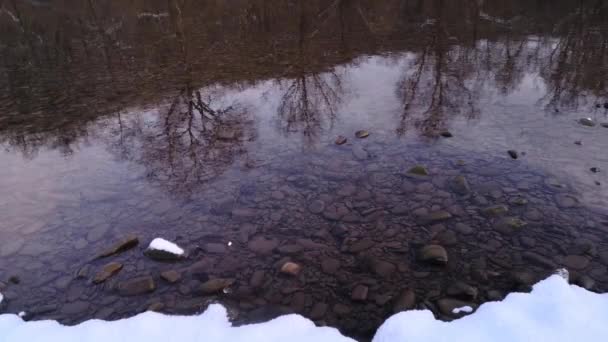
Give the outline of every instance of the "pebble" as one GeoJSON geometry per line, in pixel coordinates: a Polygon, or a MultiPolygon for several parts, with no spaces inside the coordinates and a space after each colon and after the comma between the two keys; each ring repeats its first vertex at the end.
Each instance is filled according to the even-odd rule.
{"type": "Polygon", "coordinates": [[[292,262],[287,262],[282,265],[280,269],[281,273],[287,274],[289,275],[296,276],[300,273],[302,268],[299,264],[292,262]]]}
{"type": "Polygon", "coordinates": [[[315,214],[319,214],[324,211],[325,207],[325,203],[323,201],[319,200],[314,200],[309,204],[308,209],[311,213],[315,214]]]}
{"type": "Polygon", "coordinates": [[[355,132],[355,136],[360,139],[368,137],[371,134],[368,131],[364,130],[360,130],[355,132]]]}
{"type": "Polygon", "coordinates": [[[361,285],[357,285],[353,290],[351,293],[351,299],[355,301],[364,301],[367,299],[368,295],[369,289],[367,286],[361,285]]]}
{"type": "Polygon", "coordinates": [[[349,251],[353,253],[357,253],[368,249],[375,245],[374,241],[368,238],[364,238],[364,239],[359,240],[350,245],[349,250],[349,251]]]}
{"type": "Polygon", "coordinates": [[[172,284],[177,282],[181,280],[181,273],[175,270],[167,270],[169,271],[165,271],[160,274],[161,278],[168,282],[172,284]]]}
{"type": "Polygon", "coordinates": [[[442,246],[438,245],[427,245],[420,249],[418,256],[420,260],[436,264],[441,264],[445,265],[448,261],[448,257],[447,252],[442,246]]]}
{"type": "Polygon", "coordinates": [[[233,285],[235,281],[234,279],[226,278],[216,278],[207,281],[200,285],[200,292],[205,295],[209,295],[218,293],[223,291],[233,285]]]}
{"type": "Polygon", "coordinates": [[[112,262],[103,266],[101,270],[96,274],[93,280],[93,283],[97,284],[101,283],[105,281],[120,271],[123,267],[122,263],[112,262]]]}
{"type": "Polygon", "coordinates": [[[260,288],[264,283],[265,278],[266,274],[263,270],[256,270],[252,275],[249,283],[251,287],[256,288],[260,288]]]}
{"type": "Polygon", "coordinates": [[[335,141],[335,144],[338,145],[342,145],[346,143],[347,142],[347,138],[343,136],[338,136],[335,141]]]}
{"type": "Polygon", "coordinates": [[[504,205],[494,205],[483,209],[482,212],[485,216],[499,216],[504,214],[508,212],[509,210],[508,206],[504,205]]]}
{"type": "Polygon", "coordinates": [[[351,313],[352,309],[351,307],[341,303],[338,303],[333,306],[333,312],[339,316],[345,316],[351,313]]]}

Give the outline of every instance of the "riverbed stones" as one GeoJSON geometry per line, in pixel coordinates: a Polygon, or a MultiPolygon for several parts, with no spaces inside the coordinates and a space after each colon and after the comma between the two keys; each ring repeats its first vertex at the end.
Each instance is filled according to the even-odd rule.
{"type": "Polygon", "coordinates": [[[360,139],[366,138],[371,134],[368,131],[364,130],[360,130],[355,132],[355,136],[360,139]]]}
{"type": "Polygon", "coordinates": [[[323,212],[325,208],[325,203],[321,200],[314,200],[309,204],[308,209],[309,211],[314,214],[319,214],[323,212]]]}
{"type": "Polygon", "coordinates": [[[464,282],[460,281],[457,281],[452,283],[448,286],[446,290],[446,294],[451,297],[463,298],[469,300],[473,300],[477,299],[478,293],[478,289],[464,282]]]}
{"type": "Polygon", "coordinates": [[[498,204],[500,205],[495,205],[482,209],[482,213],[484,216],[491,217],[495,217],[500,216],[506,214],[509,210],[508,206],[507,206],[503,204],[498,204]]]}
{"type": "Polygon", "coordinates": [[[231,278],[214,278],[216,279],[211,279],[207,281],[200,285],[200,292],[205,295],[209,295],[218,293],[222,292],[234,284],[235,280],[231,278]]]}
{"type": "Polygon", "coordinates": [[[269,255],[279,246],[279,241],[275,239],[267,239],[261,236],[257,236],[251,240],[248,244],[248,248],[252,251],[257,254],[264,255],[269,255]]]}
{"type": "Polygon", "coordinates": [[[457,223],[454,227],[455,230],[461,234],[468,235],[468,234],[472,234],[474,231],[474,229],[470,226],[466,224],[462,223],[457,223]]]}
{"type": "Polygon", "coordinates": [[[449,138],[453,137],[453,134],[449,131],[443,131],[440,133],[440,137],[441,136],[445,138],[449,138]]]}
{"type": "Polygon", "coordinates": [[[541,255],[531,251],[524,251],[526,252],[522,253],[523,258],[535,264],[551,269],[555,269],[557,268],[557,264],[548,258],[545,257],[541,255]]]}
{"type": "Polygon", "coordinates": [[[564,258],[563,263],[568,269],[579,270],[585,269],[589,264],[590,261],[587,257],[578,255],[569,255],[564,258]]]}
{"type": "Polygon", "coordinates": [[[209,253],[214,254],[222,254],[226,252],[227,248],[228,247],[224,244],[218,243],[208,243],[204,245],[204,250],[209,253]]]}
{"type": "Polygon", "coordinates": [[[321,263],[321,267],[322,271],[328,274],[335,274],[339,269],[341,264],[339,260],[334,258],[324,258],[321,263]]]}
{"type": "Polygon", "coordinates": [[[296,263],[292,262],[286,262],[281,266],[280,271],[281,273],[293,276],[298,276],[302,269],[302,266],[296,263]]]}
{"type": "Polygon", "coordinates": [[[171,284],[176,283],[181,280],[181,273],[175,270],[166,270],[168,271],[164,271],[160,274],[161,278],[171,284]]]}
{"type": "Polygon", "coordinates": [[[89,310],[90,305],[88,302],[82,301],[76,301],[74,302],[68,303],[64,305],[61,309],[61,313],[67,316],[75,316],[80,315],[89,310]]]}
{"type": "Polygon", "coordinates": [[[364,301],[367,299],[368,295],[369,289],[367,286],[359,284],[360,285],[355,286],[351,293],[351,299],[354,301],[364,301]]]}
{"type": "Polygon", "coordinates": [[[381,277],[386,278],[390,277],[396,270],[397,267],[394,264],[384,260],[376,259],[372,259],[370,263],[371,268],[375,274],[376,274],[381,277]]]}
{"type": "Polygon", "coordinates": [[[120,282],[118,285],[118,291],[120,295],[125,296],[134,296],[152,292],[156,289],[156,285],[152,277],[148,276],[143,276],[120,282]]]}
{"type": "Polygon", "coordinates": [[[341,316],[346,316],[352,312],[352,308],[349,306],[341,303],[337,303],[333,306],[332,310],[336,315],[341,316]]]}
{"type": "Polygon", "coordinates": [[[415,308],[416,304],[416,297],[415,292],[411,289],[407,288],[402,291],[397,297],[393,305],[393,312],[396,313],[403,311],[411,310],[415,308]]]}
{"type": "Polygon", "coordinates": [[[101,270],[96,274],[93,280],[93,283],[97,284],[101,283],[105,281],[120,271],[123,267],[124,266],[120,263],[116,262],[112,262],[103,266],[101,270]]]}
{"type": "Polygon", "coordinates": [[[596,124],[594,120],[590,118],[580,118],[578,121],[581,125],[589,127],[594,127],[596,124]]]}
{"type": "Polygon", "coordinates": [[[432,264],[443,265],[447,264],[448,260],[448,256],[447,252],[444,247],[438,245],[430,244],[432,245],[427,245],[423,247],[419,250],[418,255],[419,260],[432,264]]]}
{"type": "Polygon", "coordinates": [[[347,138],[343,136],[338,136],[335,140],[335,144],[338,145],[342,145],[346,143],[347,142],[347,138]]]}
{"type": "Polygon", "coordinates": [[[136,235],[130,234],[119,240],[102,252],[97,256],[101,258],[121,253],[128,250],[133,248],[138,245],[139,241],[138,237],[136,235]]]}
{"type": "Polygon", "coordinates": [[[425,167],[421,165],[415,165],[407,171],[407,174],[410,175],[420,177],[420,176],[424,177],[425,176],[429,176],[429,172],[426,167],[425,167]]]}

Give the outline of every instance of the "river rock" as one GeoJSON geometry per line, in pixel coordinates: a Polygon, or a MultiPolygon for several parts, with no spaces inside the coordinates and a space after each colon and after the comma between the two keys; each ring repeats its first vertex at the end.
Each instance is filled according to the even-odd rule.
{"type": "Polygon", "coordinates": [[[161,261],[176,261],[184,259],[186,256],[185,251],[180,247],[174,243],[168,241],[161,238],[155,238],[144,252],[144,255],[154,260],[161,261]]]}
{"type": "Polygon", "coordinates": [[[543,256],[531,251],[525,251],[522,255],[524,259],[529,260],[529,261],[541,266],[552,269],[556,269],[558,265],[551,260],[543,256]]]}
{"type": "Polygon", "coordinates": [[[338,303],[333,306],[333,311],[336,315],[341,316],[345,316],[351,313],[352,309],[351,307],[341,303],[338,303]]]}
{"type": "Polygon", "coordinates": [[[175,270],[169,270],[165,271],[160,274],[161,278],[170,283],[174,283],[178,282],[181,278],[181,273],[175,270]]]}
{"type": "Polygon", "coordinates": [[[453,216],[448,212],[444,210],[438,210],[436,211],[430,212],[430,213],[419,218],[418,220],[420,224],[432,224],[444,221],[449,219],[453,216]]]}
{"type": "Polygon", "coordinates": [[[204,245],[204,250],[209,253],[216,254],[221,254],[225,253],[227,249],[226,245],[219,243],[208,243],[204,245]]]}
{"type": "Polygon", "coordinates": [[[314,200],[309,204],[308,209],[311,213],[315,214],[319,214],[323,212],[325,208],[325,204],[323,201],[319,200],[314,200]]]}
{"type": "Polygon", "coordinates": [[[101,270],[96,274],[93,280],[93,283],[97,284],[101,283],[105,281],[115,274],[119,272],[123,267],[124,266],[120,263],[116,262],[112,262],[103,266],[101,270]]]}
{"type": "Polygon", "coordinates": [[[266,273],[262,270],[256,270],[252,275],[250,281],[250,286],[253,288],[260,288],[264,283],[266,273]]]}
{"type": "Polygon", "coordinates": [[[329,306],[325,303],[323,302],[319,302],[314,304],[310,312],[309,317],[313,320],[318,320],[324,317],[327,311],[328,307],[329,306]]]}
{"type": "Polygon", "coordinates": [[[456,281],[447,288],[446,293],[448,296],[462,298],[470,300],[475,300],[478,295],[478,290],[474,287],[461,281],[456,281]]]}
{"type": "Polygon", "coordinates": [[[366,286],[360,284],[355,287],[351,293],[351,299],[355,301],[364,301],[367,299],[369,288],[366,286]]]}
{"type": "Polygon", "coordinates": [[[354,157],[359,160],[364,160],[369,158],[369,154],[366,149],[361,146],[357,145],[355,146],[353,146],[352,152],[354,157]]]}
{"type": "Polygon", "coordinates": [[[579,270],[585,269],[589,264],[589,259],[586,257],[578,255],[569,255],[564,258],[563,262],[564,266],[565,266],[570,269],[579,270]]]}
{"type": "Polygon", "coordinates": [[[474,231],[474,229],[468,225],[463,223],[457,223],[454,227],[455,230],[460,233],[465,235],[472,234],[474,231]]]}
{"type": "Polygon", "coordinates": [[[513,150],[508,150],[507,152],[512,159],[518,159],[518,155],[517,151],[513,150]]]}
{"type": "Polygon", "coordinates": [[[200,289],[201,293],[205,295],[209,295],[218,293],[223,291],[229,287],[234,284],[235,280],[227,278],[216,278],[207,281],[200,285],[200,289]]]}
{"type": "Polygon", "coordinates": [[[69,316],[77,316],[81,315],[89,309],[90,305],[88,302],[82,301],[75,301],[77,302],[73,302],[65,304],[60,310],[62,314],[69,316]]]}
{"type": "Polygon", "coordinates": [[[520,230],[528,224],[524,221],[515,217],[506,217],[499,220],[496,224],[495,229],[500,232],[504,234],[511,234],[520,230]]]}
{"type": "Polygon", "coordinates": [[[259,236],[251,240],[248,244],[249,249],[257,254],[264,255],[270,255],[277,248],[279,244],[278,240],[274,239],[267,239],[263,237],[259,236]]]}
{"type": "Polygon", "coordinates": [[[589,127],[594,127],[596,124],[594,120],[590,118],[582,118],[578,121],[581,125],[589,127]]]}
{"type": "Polygon", "coordinates": [[[457,175],[453,180],[452,179],[451,186],[454,192],[461,195],[465,195],[469,193],[470,191],[470,187],[467,180],[465,176],[461,175],[457,175]]]}
{"type": "Polygon", "coordinates": [[[449,138],[453,137],[453,134],[449,131],[443,131],[440,133],[440,137],[441,136],[445,138],[449,138]]]}
{"type": "Polygon", "coordinates": [[[419,176],[428,176],[429,174],[428,170],[424,166],[420,165],[415,165],[415,166],[409,169],[407,173],[408,175],[419,176]]]}
{"type": "Polygon", "coordinates": [[[299,264],[292,262],[287,262],[282,265],[280,269],[281,273],[287,274],[289,275],[296,276],[300,273],[302,268],[299,264]]]}
{"type": "Polygon", "coordinates": [[[335,141],[335,144],[338,145],[342,145],[346,143],[347,142],[347,138],[343,136],[338,136],[335,141]]]}
{"type": "Polygon", "coordinates": [[[393,308],[393,312],[396,313],[403,311],[411,310],[415,308],[416,304],[416,296],[414,291],[408,288],[402,291],[396,299],[393,308]]]}
{"type": "Polygon", "coordinates": [[[106,257],[123,252],[135,247],[139,242],[138,236],[132,235],[127,235],[127,236],[118,241],[101,253],[100,253],[98,257],[106,257]]]}
{"type": "Polygon", "coordinates": [[[340,264],[341,264],[339,260],[332,258],[324,258],[321,263],[321,267],[322,271],[328,274],[335,274],[338,270],[340,268],[340,264]]]}
{"type": "Polygon", "coordinates": [[[387,261],[377,259],[373,259],[371,262],[371,267],[374,273],[380,276],[386,278],[391,276],[396,270],[396,266],[393,264],[387,261]]]}
{"type": "Polygon", "coordinates": [[[143,294],[151,292],[155,290],[156,286],[154,281],[152,277],[148,276],[141,277],[135,278],[125,281],[118,283],[118,290],[120,295],[125,296],[134,296],[143,294]]]}
{"type": "Polygon", "coordinates": [[[360,139],[368,137],[371,134],[368,131],[364,130],[360,130],[355,132],[355,136],[360,139]]]}
{"type": "Polygon", "coordinates": [[[576,207],[578,204],[578,200],[575,198],[571,196],[567,195],[560,195],[562,194],[555,196],[555,199],[558,205],[559,206],[563,208],[569,208],[576,207]]]}
{"type": "Polygon", "coordinates": [[[439,264],[444,265],[448,263],[448,258],[447,251],[442,246],[438,245],[427,245],[420,249],[418,254],[418,258],[423,261],[435,264],[439,264]]]}
{"type": "Polygon", "coordinates": [[[502,205],[496,205],[484,208],[482,211],[482,214],[489,217],[493,217],[502,215],[508,212],[509,210],[508,206],[504,205],[500,204],[502,205]]]}

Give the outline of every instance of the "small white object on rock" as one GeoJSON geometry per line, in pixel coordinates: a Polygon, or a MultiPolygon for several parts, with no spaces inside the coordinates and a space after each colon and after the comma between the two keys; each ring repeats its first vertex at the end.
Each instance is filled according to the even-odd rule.
{"type": "Polygon", "coordinates": [[[148,250],[160,250],[173,254],[178,255],[182,255],[185,253],[184,250],[174,243],[171,242],[161,238],[155,238],[150,244],[148,248],[148,250]]]}
{"type": "Polygon", "coordinates": [[[462,312],[466,313],[470,313],[473,312],[473,308],[469,306],[465,306],[458,308],[454,308],[452,311],[453,314],[458,314],[462,312]]]}
{"type": "Polygon", "coordinates": [[[18,313],[18,316],[22,318],[25,316],[26,316],[26,312],[24,311],[22,311],[18,313]]]}
{"type": "Polygon", "coordinates": [[[232,245],[232,241],[229,241],[227,245],[230,246],[232,245]]]}
{"type": "Polygon", "coordinates": [[[3,301],[4,297],[2,293],[0,293],[0,305],[3,301]]]}

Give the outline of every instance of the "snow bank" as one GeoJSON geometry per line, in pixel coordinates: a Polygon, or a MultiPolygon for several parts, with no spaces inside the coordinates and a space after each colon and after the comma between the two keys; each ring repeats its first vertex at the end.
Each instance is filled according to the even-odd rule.
{"type": "Polygon", "coordinates": [[[596,294],[574,285],[570,285],[558,274],[538,283],[530,294],[514,293],[501,302],[493,302],[484,304],[473,314],[452,322],[437,321],[429,311],[410,311],[397,314],[388,319],[377,332],[373,342],[418,341],[432,342],[437,341],[497,342],[506,341],[548,341],[557,342],[564,341],[608,341],[608,294],[596,294]]]}
{"type": "Polygon", "coordinates": [[[316,327],[312,322],[298,315],[287,315],[262,324],[256,324],[239,327],[231,327],[226,310],[221,306],[216,304],[211,306],[200,316],[167,316],[152,312],[146,312],[131,318],[112,322],[92,320],[73,327],[66,327],[52,321],[25,322],[15,315],[0,315],[0,342],[118,342],[122,341],[139,342],[257,342],[289,341],[293,342],[354,341],[341,335],[335,328],[316,327]]]}
{"type": "Polygon", "coordinates": [[[154,238],[156,239],[152,240],[148,248],[150,250],[159,250],[167,252],[173,254],[178,255],[182,255],[184,254],[184,250],[177,245],[164,239],[160,238],[154,238]]]}
{"type": "MultiPolygon", "coordinates": [[[[486,303],[471,315],[449,323],[435,320],[430,311],[410,311],[397,314],[387,320],[378,330],[373,342],[444,341],[454,342],[459,341],[473,342],[482,341],[550,341],[554,342],[577,341],[608,341],[608,294],[596,294],[568,283],[557,274],[535,285],[532,294],[517,293],[511,294],[502,302],[486,303]]],[[[197,316],[168,316],[151,312],[147,312],[128,319],[111,322],[92,320],[73,327],[66,327],[52,321],[25,322],[16,315],[0,315],[0,342],[103,342],[112,341],[173,342],[253,342],[282,341],[297,342],[301,341],[326,342],[354,341],[341,335],[335,328],[317,327],[310,321],[298,315],[286,315],[265,323],[236,327],[232,327],[222,306],[216,304],[210,306],[206,312],[197,316]]]]}

